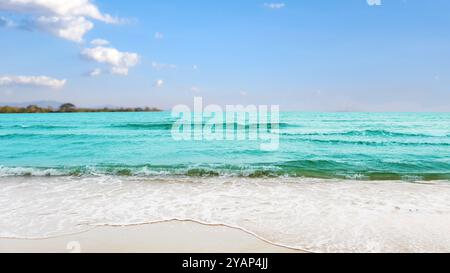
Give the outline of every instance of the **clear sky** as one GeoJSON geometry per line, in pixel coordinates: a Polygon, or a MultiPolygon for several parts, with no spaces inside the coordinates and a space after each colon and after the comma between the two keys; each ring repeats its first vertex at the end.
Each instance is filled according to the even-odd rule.
{"type": "Polygon", "coordinates": [[[84,106],[114,105],[119,106],[153,106],[168,109],[177,104],[192,104],[193,96],[202,96],[207,103],[223,104],[279,104],[283,110],[330,111],[450,111],[450,0],[281,0],[272,2],[261,0],[153,0],[149,1],[95,0],[0,0],[0,102],[22,102],[42,100],[69,102],[84,106]]]}

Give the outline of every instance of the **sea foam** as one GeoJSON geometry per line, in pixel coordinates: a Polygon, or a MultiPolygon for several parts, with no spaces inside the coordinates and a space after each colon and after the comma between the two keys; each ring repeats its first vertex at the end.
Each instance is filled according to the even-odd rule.
{"type": "Polygon", "coordinates": [[[24,178],[14,177],[1,179],[0,192],[0,236],[12,238],[43,238],[73,233],[104,225],[121,226],[151,223],[168,220],[193,220],[210,224],[221,224],[242,229],[275,244],[316,252],[450,252],[450,184],[446,182],[421,183],[379,182],[360,182],[340,180],[294,179],[286,178],[281,183],[279,179],[215,178],[182,178],[172,177],[152,179],[146,178],[141,179],[111,176],[78,178],[70,177],[40,178],[34,177],[24,178]]]}

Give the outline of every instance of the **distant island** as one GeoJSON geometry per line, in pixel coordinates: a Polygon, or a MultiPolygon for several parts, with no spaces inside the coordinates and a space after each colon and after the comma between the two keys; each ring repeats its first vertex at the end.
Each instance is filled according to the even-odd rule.
{"type": "Polygon", "coordinates": [[[86,113],[109,112],[160,112],[163,110],[156,108],[145,107],[143,108],[106,108],[108,107],[98,109],[94,108],[77,108],[74,104],[70,103],[64,103],[59,108],[55,109],[52,107],[40,107],[36,105],[30,105],[26,107],[2,106],[0,106],[0,114],[26,113],[86,113]]]}

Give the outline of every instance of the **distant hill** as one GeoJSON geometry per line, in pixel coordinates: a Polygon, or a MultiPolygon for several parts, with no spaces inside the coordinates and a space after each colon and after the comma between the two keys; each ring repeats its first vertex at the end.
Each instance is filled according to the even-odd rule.
{"type": "Polygon", "coordinates": [[[34,101],[36,102],[18,103],[6,103],[3,107],[0,102],[0,114],[11,114],[26,113],[30,114],[39,113],[88,113],[111,112],[160,112],[163,110],[153,107],[131,107],[109,108],[105,107],[101,108],[80,108],[75,105],[71,103],[66,103],[62,104],[58,102],[46,101],[34,101]]]}
{"type": "Polygon", "coordinates": [[[51,107],[55,109],[58,109],[63,103],[55,101],[31,101],[31,102],[11,103],[4,103],[0,102],[0,106],[8,106],[22,108],[27,107],[30,105],[35,105],[42,108],[46,108],[51,107]]]}

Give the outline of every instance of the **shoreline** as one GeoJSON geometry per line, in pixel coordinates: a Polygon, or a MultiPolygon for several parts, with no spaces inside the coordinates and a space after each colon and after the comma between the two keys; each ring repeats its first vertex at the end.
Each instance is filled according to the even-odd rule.
{"type": "Polygon", "coordinates": [[[0,253],[306,253],[308,252],[274,244],[243,229],[230,227],[223,225],[211,225],[189,220],[182,221],[178,220],[169,220],[146,224],[123,226],[98,226],[83,232],[73,234],[41,239],[12,239],[0,238],[0,253]]]}
{"type": "Polygon", "coordinates": [[[399,183],[284,179],[188,178],[142,179],[107,176],[79,178],[38,177],[2,178],[0,205],[7,209],[2,212],[2,225],[0,229],[0,252],[67,252],[66,247],[67,242],[81,242],[84,252],[148,252],[153,253],[194,252],[232,252],[236,253],[261,252],[303,252],[334,253],[345,252],[356,253],[363,252],[386,253],[447,252],[450,248],[450,212],[447,201],[450,191],[450,183],[399,183]]]}

